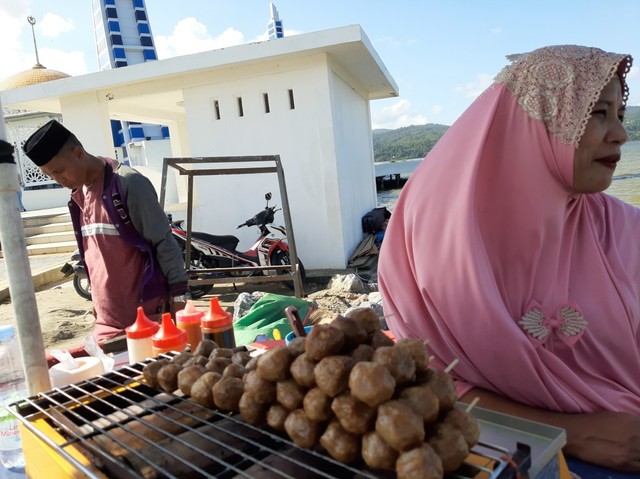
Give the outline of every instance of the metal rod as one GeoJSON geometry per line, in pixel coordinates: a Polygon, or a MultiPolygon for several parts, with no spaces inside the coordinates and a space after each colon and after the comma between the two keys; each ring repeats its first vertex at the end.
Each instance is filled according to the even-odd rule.
{"type": "MultiPolygon", "coordinates": [[[[20,346],[28,391],[31,396],[51,388],[42,333],[36,301],[22,220],[19,210],[17,194],[20,189],[16,162],[11,157],[10,162],[0,162],[0,236],[9,282],[9,289],[15,315],[17,335],[20,346]]],[[[6,142],[6,131],[4,125],[4,115],[0,104],[0,140],[6,142]]]]}

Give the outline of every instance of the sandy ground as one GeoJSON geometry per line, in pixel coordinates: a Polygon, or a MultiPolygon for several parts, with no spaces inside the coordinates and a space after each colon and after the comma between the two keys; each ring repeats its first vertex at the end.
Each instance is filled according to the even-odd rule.
{"type": "MultiPolygon", "coordinates": [[[[73,349],[82,345],[85,338],[92,333],[94,322],[92,303],[80,297],[75,291],[71,281],[68,280],[57,284],[53,284],[35,293],[40,322],[46,353],[49,354],[51,349],[73,349]]],[[[325,293],[326,284],[309,282],[305,285],[306,299],[315,301],[319,304],[318,323],[323,315],[331,315],[335,312],[345,311],[349,304],[349,300],[360,295],[345,294],[337,297],[325,293]]],[[[213,290],[218,297],[223,308],[232,313],[234,303],[240,293],[262,291],[290,296],[293,292],[280,283],[257,284],[237,285],[237,287],[223,285],[217,286],[213,290]]],[[[15,316],[13,305],[9,300],[0,304],[0,325],[8,324],[14,321],[15,316]]],[[[194,302],[198,309],[208,309],[210,295],[194,302]]]]}

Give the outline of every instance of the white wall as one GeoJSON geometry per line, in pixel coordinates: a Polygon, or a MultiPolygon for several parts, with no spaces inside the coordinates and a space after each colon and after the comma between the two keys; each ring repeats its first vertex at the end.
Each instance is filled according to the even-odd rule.
{"type": "MultiPolygon", "coordinates": [[[[280,155],[285,175],[298,253],[307,268],[342,268],[357,243],[353,244],[354,229],[358,229],[362,212],[375,206],[375,184],[371,175],[356,173],[363,161],[368,161],[367,172],[373,169],[369,138],[363,137],[363,131],[368,131],[368,102],[358,94],[346,93],[350,90],[343,80],[336,81],[329,72],[325,54],[320,54],[299,60],[271,65],[252,65],[243,72],[236,69],[227,76],[218,74],[215,84],[184,90],[184,102],[192,156],[280,155]],[[338,178],[337,153],[343,157],[339,164],[349,166],[356,160],[342,181],[338,178]],[[339,116],[343,133],[337,143],[334,135],[334,115],[339,116]],[[331,102],[329,86],[336,82],[342,99],[331,102]],[[263,93],[269,94],[270,113],[265,113],[263,93]],[[288,90],[293,90],[295,109],[290,109],[288,90]],[[221,118],[216,120],[213,103],[218,100],[221,118]],[[238,114],[238,97],[242,98],[244,117],[238,114]],[[356,198],[354,205],[340,206],[343,200],[350,201],[356,198]],[[342,228],[346,226],[348,243],[344,241],[342,228]],[[337,106],[342,110],[337,113],[331,111],[337,106]],[[352,108],[356,110],[348,115],[345,111],[352,108]],[[346,101],[348,105],[340,106],[341,101],[346,101]],[[364,141],[364,149],[357,144],[364,141]]],[[[248,249],[258,230],[235,230],[236,226],[260,210],[264,205],[263,194],[272,191],[276,203],[281,204],[276,175],[227,175],[195,178],[195,191],[200,205],[194,212],[193,230],[202,230],[217,234],[236,234],[241,240],[240,248],[248,249]]],[[[276,223],[284,224],[283,216],[276,215],[276,223]]]]}

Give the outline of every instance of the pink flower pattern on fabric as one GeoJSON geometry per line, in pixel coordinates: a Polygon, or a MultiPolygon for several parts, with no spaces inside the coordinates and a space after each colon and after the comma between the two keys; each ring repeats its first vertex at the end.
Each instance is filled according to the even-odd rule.
{"type": "Polygon", "coordinates": [[[523,330],[529,334],[532,341],[537,347],[542,346],[549,338],[552,332],[568,346],[571,347],[581,338],[588,324],[582,313],[575,304],[571,304],[560,307],[556,312],[554,316],[547,315],[539,304],[532,302],[527,309],[518,322],[521,326],[523,330]]]}

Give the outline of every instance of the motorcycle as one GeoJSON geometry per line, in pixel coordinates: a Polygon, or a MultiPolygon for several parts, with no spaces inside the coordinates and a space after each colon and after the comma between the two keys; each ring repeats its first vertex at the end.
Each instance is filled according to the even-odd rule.
{"type": "MultiPolygon", "coordinates": [[[[241,224],[236,228],[256,226],[260,229],[260,235],[249,250],[241,252],[236,249],[240,239],[233,235],[216,235],[200,232],[191,232],[190,264],[192,269],[211,269],[216,268],[281,266],[291,264],[288,246],[286,242],[286,227],[273,224],[275,213],[282,209],[268,204],[272,197],[271,193],[265,194],[266,204],[265,208],[255,215],[241,224]]],[[[248,268],[247,271],[219,272],[207,272],[201,276],[207,278],[225,277],[234,278],[263,274],[262,270],[253,270],[248,268]]],[[[186,255],[187,231],[182,227],[183,221],[173,221],[169,213],[172,233],[186,255]]],[[[190,288],[192,296],[197,298],[205,295],[212,289],[213,285],[203,285],[190,288]]],[[[305,282],[306,276],[303,264],[298,257],[298,263],[302,281],[305,282]]],[[[287,281],[283,283],[291,289],[295,288],[292,282],[287,281]]],[[[287,271],[278,270],[278,274],[293,274],[287,271]]]]}
{"type": "Polygon", "coordinates": [[[84,264],[81,262],[79,250],[76,249],[72,254],[70,258],[70,262],[64,264],[60,271],[63,273],[65,278],[74,273],[73,281],[73,285],[76,292],[85,299],[90,300],[92,299],[91,292],[91,287],[84,264]]]}

